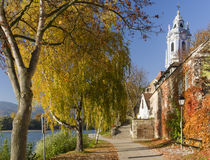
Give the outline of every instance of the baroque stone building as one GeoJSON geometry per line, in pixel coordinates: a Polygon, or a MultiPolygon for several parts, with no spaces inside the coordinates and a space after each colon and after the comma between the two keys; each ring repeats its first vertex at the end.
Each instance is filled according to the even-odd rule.
{"type": "Polygon", "coordinates": [[[142,132],[146,133],[147,132],[142,130],[142,124],[146,131],[149,127],[153,134],[154,138],[169,138],[169,130],[166,125],[167,123],[169,113],[173,112],[175,107],[179,107],[178,104],[178,97],[182,95],[190,88],[195,86],[201,88],[204,92],[197,94],[197,99],[201,101],[209,93],[210,81],[209,65],[210,55],[210,40],[208,40],[191,52],[189,52],[190,46],[190,39],[191,35],[190,33],[189,24],[185,25],[184,21],[180,14],[179,8],[178,6],[177,14],[173,22],[172,29],[169,24],[169,27],[167,37],[167,48],[165,56],[165,71],[160,71],[157,76],[148,86],[145,90],[145,92],[142,97],[142,101],[140,106],[140,110],[145,114],[141,117],[142,113],[138,113],[140,120],[133,120],[132,125],[132,129],[131,133],[133,138],[141,138],[142,132]],[[142,108],[142,104],[146,102],[148,107],[149,108],[142,108]],[[141,120],[145,118],[151,120],[141,120]],[[205,85],[202,80],[205,79],[205,85]],[[146,97],[149,99],[145,98],[145,95],[150,95],[146,97]],[[153,129],[151,129],[151,125],[153,125],[153,129]],[[146,112],[149,115],[145,115],[146,112]],[[148,128],[147,125],[144,124],[148,124],[148,128]]]}
{"type": "Polygon", "coordinates": [[[193,51],[188,56],[184,61],[180,63],[175,62],[170,65],[164,73],[163,71],[161,75],[154,84],[156,90],[152,94],[150,101],[150,109],[152,109],[152,113],[154,120],[154,134],[155,138],[169,138],[169,132],[166,125],[167,124],[168,114],[173,111],[173,110],[178,104],[178,100],[179,96],[184,96],[185,91],[195,86],[203,89],[207,88],[206,94],[202,95],[198,95],[198,99],[202,100],[205,95],[209,92],[209,84],[204,84],[208,86],[204,86],[201,79],[206,78],[208,83],[210,81],[210,77],[209,70],[206,75],[206,70],[205,66],[206,60],[210,58],[210,40],[208,40],[193,51]]]}

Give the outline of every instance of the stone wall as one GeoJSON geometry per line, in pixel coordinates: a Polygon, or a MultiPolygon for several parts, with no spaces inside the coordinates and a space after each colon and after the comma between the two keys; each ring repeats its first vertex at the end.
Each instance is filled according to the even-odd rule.
{"type": "Polygon", "coordinates": [[[135,119],[137,120],[132,120],[131,133],[132,138],[135,139],[150,139],[154,138],[154,120],[152,119],[135,119]]]}
{"type": "Polygon", "coordinates": [[[199,47],[198,49],[191,53],[191,56],[190,56],[181,64],[173,67],[168,70],[164,73],[156,84],[156,89],[150,99],[150,108],[152,109],[154,118],[154,130],[155,138],[169,138],[169,131],[166,125],[168,117],[168,114],[174,110],[176,108],[174,107],[179,108],[178,103],[178,99],[180,95],[184,95],[185,91],[189,88],[196,86],[202,88],[202,85],[197,83],[202,80],[200,79],[201,73],[202,64],[203,60],[202,60],[205,56],[209,58],[209,53],[208,55],[201,52],[199,47]]]}

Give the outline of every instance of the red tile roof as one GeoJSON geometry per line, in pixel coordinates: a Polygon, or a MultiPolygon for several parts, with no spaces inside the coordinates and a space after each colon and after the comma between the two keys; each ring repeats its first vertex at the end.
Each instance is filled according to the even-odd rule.
{"type": "Polygon", "coordinates": [[[149,100],[152,95],[152,93],[143,93],[145,98],[146,104],[147,102],[148,109],[150,109],[150,101],[149,100]]]}

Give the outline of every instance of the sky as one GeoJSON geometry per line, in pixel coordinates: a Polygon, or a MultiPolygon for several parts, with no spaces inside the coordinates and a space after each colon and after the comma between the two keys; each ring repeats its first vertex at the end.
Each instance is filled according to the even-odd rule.
{"type": "MultiPolygon", "coordinates": [[[[167,46],[166,43],[166,37],[168,29],[168,24],[172,25],[173,20],[177,13],[177,4],[179,4],[181,8],[180,9],[180,13],[186,23],[188,20],[191,34],[194,35],[198,31],[207,28],[208,24],[210,24],[210,0],[151,0],[154,2],[153,6],[145,9],[146,12],[153,14],[159,14],[160,18],[156,20],[156,24],[161,25],[164,32],[157,35],[155,34],[148,35],[151,37],[146,41],[142,40],[139,34],[137,32],[133,38],[129,37],[130,43],[129,49],[130,49],[131,60],[134,65],[137,65],[138,68],[142,68],[146,72],[148,81],[150,82],[155,78],[159,71],[164,71],[165,59],[165,51],[167,46]]],[[[6,101],[18,104],[17,103],[13,90],[7,75],[5,74],[5,70],[0,70],[0,101],[6,101]]]]}

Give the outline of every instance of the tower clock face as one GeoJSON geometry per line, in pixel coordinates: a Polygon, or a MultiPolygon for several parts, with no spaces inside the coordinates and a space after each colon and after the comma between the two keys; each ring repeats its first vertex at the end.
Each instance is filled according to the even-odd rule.
{"type": "Polygon", "coordinates": [[[181,35],[181,39],[184,40],[186,40],[187,37],[185,33],[182,33],[181,35]]]}

